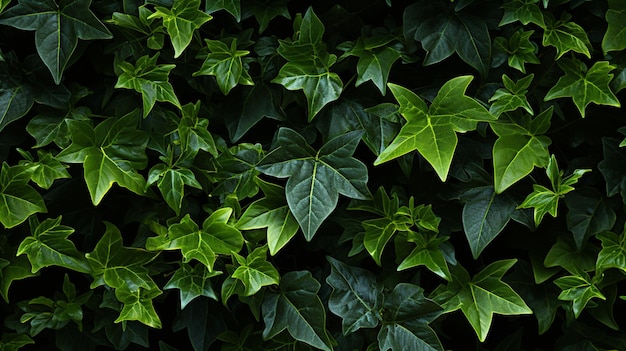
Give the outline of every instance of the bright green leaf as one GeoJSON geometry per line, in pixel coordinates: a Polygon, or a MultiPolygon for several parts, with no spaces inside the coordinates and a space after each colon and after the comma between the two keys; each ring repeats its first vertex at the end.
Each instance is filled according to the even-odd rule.
{"type": "Polygon", "coordinates": [[[584,54],[588,58],[592,58],[589,50],[591,47],[587,33],[581,26],[573,22],[566,20],[556,20],[550,15],[545,16],[546,22],[546,28],[544,32],[542,42],[543,46],[553,46],[556,48],[557,52],[556,60],[560,59],[567,52],[572,51],[584,54]]]}
{"type": "Polygon", "coordinates": [[[452,277],[447,264],[441,244],[448,239],[444,237],[431,236],[429,239],[427,236],[420,233],[412,233],[411,241],[417,245],[402,262],[398,265],[397,270],[399,271],[423,265],[431,271],[444,279],[450,281],[452,277]]]}
{"type": "Polygon", "coordinates": [[[366,185],[368,176],[366,166],[352,156],[363,134],[359,131],[350,132],[332,139],[326,143],[316,152],[301,135],[288,128],[281,128],[278,133],[277,141],[279,146],[265,157],[258,167],[260,171],[271,176],[282,178],[289,177],[285,188],[288,205],[303,231],[306,239],[310,241],[322,223],[336,207],[339,194],[358,199],[367,199],[370,195],[366,185]]]}
{"type": "Polygon", "coordinates": [[[527,90],[535,74],[532,74],[519,80],[520,81],[514,83],[505,73],[502,77],[505,87],[497,90],[488,101],[493,103],[488,111],[496,117],[498,117],[505,112],[513,111],[519,108],[522,108],[532,115],[533,114],[533,110],[526,97],[527,90]]]}
{"type": "Polygon", "coordinates": [[[585,117],[585,108],[592,102],[596,104],[620,107],[620,102],[610,89],[609,85],[614,75],[610,72],[616,67],[611,65],[606,61],[596,61],[589,70],[586,65],[577,59],[559,60],[559,66],[565,73],[544,97],[544,101],[548,101],[556,98],[571,97],[583,118],[585,117]]]}
{"type": "Polygon", "coordinates": [[[12,228],[25,221],[31,215],[35,213],[47,212],[44,201],[40,194],[33,188],[28,183],[31,178],[34,170],[33,168],[21,165],[11,167],[4,161],[0,173],[0,221],[5,228],[12,228]]]}
{"type": "Polygon", "coordinates": [[[365,230],[365,234],[363,238],[363,245],[370,255],[379,266],[381,265],[381,259],[384,248],[397,230],[396,225],[392,219],[388,218],[378,218],[364,221],[362,224],[365,230]]]}
{"type": "Polygon", "coordinates": [[[163,288],[164,290],[171,289],[178,289],[180,297],[180,306],[182,310],[194,299],[198,297],[203,296],[217,300],[217,296],[211,284],[211,278],[221,274],[223,272],[217,271],[210,272],[204,265],[198,264],[194,266],[185,263],[181,263],[180,267],[173,275],[163,288]]]}
{"type": "Polygon", "coordinates": [[[20,161],[20,164],[25,166],[34,168],[31,178],[38,186],[44,189],[49,189],[55,180],[60,179],[71,178],[71,177],[67,170],[68,166],[63,164],[58,160],[49,152],[38,150],[37,153],[38,160],[36,161],[30,160],[20,161]]]}
{"type": "Polygon", "coordinates": [[[596,269],[597,275],[608,269],[613,268],[626,272],[626,240],[625,242],[626,235],[623,233],[619,235],[606,231],[596,234],[596,236],[602,243],[602,249],[597,256],[596,269]]]}
{"type": "Polygon", "coordinates": [[[606,298],[595,284],[591,282],[587,274],[583,276],[566,276],[558,278],[553,282],[563,290],[558,297],[560,300],[567,301],[572,301],[572,307],[575,318],[578,318],[591,299],[597,298],[605,300],[606,298]]]}
{"type": "Polygon", "coordinates": [[[602,42],[602,49],[605,55],[610,51],[620,51],[626,49],[626,7],[624,2],[617,0],[608,0],[609,8],[606,12],[605,17],[608,24],[608,27],[604,35],[602,42]]]}
{"type": "Polygon", "coordinates": [[[460,76],[450,80],[442,86],[430,107],[419,97],[409,90],[400,86],[390,83],[389,86],[394,96],[400,104],[400,112],[407,121],[391,144],[375,159],[374,166],[401,156],[414,150],[418,150],[433,167],[442,181],[446,180],[458,140],[456,133],[474,130],[477,126],[478,121],[487,121],[495,119],[479,102],[464,94],[472,79],[472,76],[460,76]]]}
{"type": "Polygon", "coordinates": [[[496,57],[502,53],[506,55],[509,66],[516,69],[525,74],[526,72],[525,63],[537,64],[541,63],[536,55],[538,51],[538,46],[533,42],[530,39],[534,32],[535,31],[524,31],[521,29],[512,34],[509,39],[502,37],[495,38],[494,43],[494,61],[496,61],[496,57]]]}
{"type": "Polygon", "coordinates": [[[183,198],[185,194],[184,187],[186,185],[199,189],[202,188],[196,179],[195,175],[190,169],[184,168],[166,168],[164,164],[157,164],[150,170],[148,180],[148,185],[155,181],[160,192],[168,205],[179,215],[181,210],[183,198]]]}
{"type": "Polygon", "coordinates": [[[118,318],[115,321],[115,323],[126,321],[137,321],[154,328],[160,329],[162,325],[161,321],[153,305],[152,300],[163,292],[157,288],[155,288],[148,290],[141,288],[135,290],[131,290],[126,287],[122,288],[116,289],[115,294],[117,299],[123,303],[123,307],[118,318]]]}
{"type": "Polygon", "coordinates": [[[267,261],[267,246],[262,246],[254,250],[245,258],[235,253],[233,254],[239,263],[239,265],[231,276],[236,279],[240,280],[244,285],[245,289],[242,295],[245,296],[250,296],[258,292],[263,286],[278,285],[280,280],[280,276],[276,268],[271,263],[267,261]]]}
{"type": "Polygon", "coordinates": [[[202,66],[198,71],[193,73],[193,76],[206,75],[210,75],[215,76],[218,85],[222,93],[226,96],[237,84],[248,85],[254,85],[253,81],[243,64],[242,58],[250,53],[248,50],[237,50],[237,40],[230,38],[230,45],[227,40],[222,41],[205,39],[210,52],[207,56],[202,66]]]}
{"type": "Polygon", "coordinates": [[[149,16],[148,19],[157,18],[161,18],[170,38],[175,51],[174,57],[178,58],[191,42],[194,31],[201,27],[205,23],[212,19],[212,16],[199,10],[201,0],[175,0],[170,9],[159,6],[155,7],[156,12],[149,16]]]}
{"type": "Polygon", "coordinates": [[[524,25],[528,25],[530,23],[536,24],[542,28],[546,27],[543,14],[540,7],[537,4],[538,0],[512,0],[505,3],[502,7],[504,11],[503,17],[498,25],[501,27],[505,25],[519,21],[524,25]]]}
{"type": "Polygon", "coordinates": [[[39,56],[50,71],[57,85],[61,82],[62,75],[77,45],[79,38],[85,40],[108,39],[112,37],[111,32],[101,23],[93,12],[89,8],[92,0],[62,1],[58,4],[53,0],[19,0],[17,5],[6,10],[0,17],[0,24],[8,25],[23,30],[35,31],[35,42],[39,56]]]}

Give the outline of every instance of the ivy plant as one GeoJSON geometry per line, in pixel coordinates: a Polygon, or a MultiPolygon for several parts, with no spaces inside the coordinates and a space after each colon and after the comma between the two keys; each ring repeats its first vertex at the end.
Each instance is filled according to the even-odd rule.
{"type": "Polygon", "coordinates": [[[620,0],[414,0],[410,1],[180,0],[0,0],[0,350],[365,350],[626,350],[626,322],[619,311],[626,307],[626,124],[622,111],[626,81],[626,5],[620,0]]]}

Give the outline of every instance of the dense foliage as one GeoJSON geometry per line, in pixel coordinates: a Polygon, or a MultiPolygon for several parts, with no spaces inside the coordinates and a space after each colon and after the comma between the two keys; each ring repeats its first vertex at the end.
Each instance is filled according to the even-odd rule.
{"type": "Polygon", "coordinates": [[[625,318],[626,298],[626,121],[620,108],[626,80],[626,2],[619,0],[345,0],[339,1],[227,0],[0,0],[0,304],[0,350],[121,350],[526,350],[626,350],[625,318]]]}

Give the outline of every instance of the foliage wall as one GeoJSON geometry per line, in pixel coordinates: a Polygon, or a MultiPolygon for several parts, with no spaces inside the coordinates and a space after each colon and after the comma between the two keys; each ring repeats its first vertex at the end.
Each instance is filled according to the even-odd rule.
{"type": "Polygon", "coordinates": [[[626,2],[618,0],[344,0],[338,1],[232,0],[0,0],[0,314],[0,350],[134,350],[625,350],[626,196],[626,120],[620,108],[626,79],[626,2]]]}

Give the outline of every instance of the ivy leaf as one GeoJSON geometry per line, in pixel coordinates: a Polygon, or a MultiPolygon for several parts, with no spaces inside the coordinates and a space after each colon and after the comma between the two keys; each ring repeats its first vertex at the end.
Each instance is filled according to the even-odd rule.
{"type": "Polygon", "coordinates": [[[134,90],[142,94],[143,105],[143,114],[144,118],[148,116],[156,101],[169,102],[180,109],[182,108],[172,86],[168,80],[169,73],[176,66],[173,64],[157,64],[158,53],[151,57],[147,55],[139,58],[134,65],[124,61],[119,62],[117,67],[122,71],[114,87],[134,90]]]}
{"type": "Polygon", "coordinates": [[[174,210],[177,215],[180,215],[183,198],[185,193],[184,186],[187,185],[198,189],[202,189],[202,187],[191,170],[186,168],[167,168],[167,166],[163,164],[157,164],[150,170],[147,183],[148,186],[156,182],[159,189],[168,206],[174,210]]]}
{"type": "Polygon", "coordinates": [[[218,11],[224,10],[228,12],[235,18],[237,22],[241,22],[241,5],[240,0],[217,0],[211,1],[206,3],[205,10],[206,13],[211,14],[218,11]]]}
{"type": "Polygon", "coordinates": [[[220,334],[226,330],[226,326],[221,315],[215,315],[214,312],[218,306],[209,299],[195,299],[190,303],[188,307],[181,311],[172,325],[174,331],[177,332],[183,329],[187,329],[187,333],[188,339],[194,350],[208,350],[211,345],[217,338],[220,334]]]}
{"type": "Polygon", "coordinates": [[[609,230],[613,227],[616,221],[616,216],[615,212],[600,193],[594,189],[581,189],[584,191],[578,191],[567,195],[564,200],[568,210],[566,218],[568,228],[573,234],[577,248],[581,249],[587,239],[592,236],[601,232],[609,230]]]}
{"type": "Polygon", "coordinates": [[[447,240],[447,237],[438,237],[434,235],[426,235],[419,233],[409,233],[409,241],[413,242],[417,245],[402,262],[398,265],[397,270],[399,271],[423,265],[438,276],[449,281],[452,279],[441,245],[443,243],[447,240]]]}
{"type": "Polygon", "coordinates": [[[53,219],[49,218],[40,223],[35,218],[31,223],[31,236],[26,237],[19,246],[17,251],[17,255],[21,255],[26,254],[32,266],[32,273],[36,273],[42,268],[50,266],[58,266],[84,273],[91,273],[91,269],[84,257],[76,248],[73,242],[67,238],[74,232],[73,228],[67,226],[61,225],[61,216],[53,219]]]}
{"type": "Polygon", "coordinates": [[[326,318],[324,306],[317,293],[319,291],[320,285],[308,271],[293,271],[282,275],[278,292],[267,291],[262,307],[263,318],[265,325],[262,337],[266,340],[273,338],[281,332],[286,329],[293,338],[322,350],[332,351],[332,341],[326,330],[326,318]]]}
{"type": "MultiPolygon", "coordinates": [[[[157,286],[148,273],[148,269],[143,266],[153,260],[157,255],[138,248],[129,248],[122,245],[123,241],[121,233],[117,227],[109,222],[104,222],[106,228],[105,232],[96,245],[93,251],[85,255],[91,267],[91,273],[94,278],[91,288],[106,284],[108,286],[117,290],[122,288],[125,298],[129,299],[140,294],[139,290],[143,289],[148,293],[158,290],[157,286]]],[[[124,302],[121,298],[119,302],[124,302]]],[[[138,303],[134,299],[134,303],[138,303]]]]}
{"type": "Polygon", "coordinates": [[[277,185],[266,182],[259,179],[257,183],[265,195],[265,197],[255,201],[247,207],[237,223],[237,228],[241,230],[252,230],[256,229],[267,228],[267,240],[269,251],[272,256],[276,255],[295,235],[299,227],[298,222],[291,212],[286,202],[284,188],[277,185]]]}
{"type": "Polygon", "coordinates": [[[258,186],[255,180],[259,173],[256,167],[263,158],[264,152],[260,144],[254,144],[241,143],[230,148],[225,152],[221,153],[214,161],[216,170],[215,179],[216,186],[211,194],[226,196],[230,194],[234,194],[240,199],[255,196],[258,192],[258,186]]]}
{"type": "Polygon", "coordinates": [[[513,0],[505,3],[502,7],[504,11],[503,17],[498,25],[500,27],[518,21],[527,26],[530,23],[534,23],[542,28],[546,28],[546,25],[544,21],[544,17],[540,7],[537,4],[538,0],[513,0]]]}
{"type": "Polygon", "coordinates": [[[149,136],[142,131],[136,129],[138,115],[134,111],[120,118],[107,118],[93,129],[88,122],[72,120],[66,121],[71,134],[72,144],[60,152],[56,157],[60,162],[77,163],[83,163],[84,176],[93,204],[98,205],[114,183],[115,183],[139,195],[145,194],[146,180],[136,171],[145,168],[147,161],[145,150],[149,136]]]}
{"type": "Polygon", "coordinates": [[[587,36],[587,32],[579,25],[566,19],[555,20],[553,16],[549,14],[545,16],[546,22],[546,26],[544,31],[542,44],[546,46],[550,45],[556,47],[557,53],[556,60],[560,59],[567,52],[572,51],[584,54],[588,58],[592,58],[589,49],[591,45],[587,36]]]}
{"type": "Polygon", "coordinates": [[[595,235],[602,243],[602,249],[598,254],[596,262],[596,274],[602,274],[605,270],[613,268],[626,272],[626,235],[623,233],[619,235],[609,231],[604,231],[595,235]]]}
{"type": "Polygon", "coordinates": [[[34,169],[30,167],[19,165],[10,167],[6,162],[3,162],[0,172],[0,222],[6,228],[12,228],[22,223],[31,215],[35,213],[47,212],[44,201],[40,194],[33,188],[28,183],[32,176],[34,169]]]}
{"type": "Polygon", "coordinates": [[[481,76],[486,76],[490,66],[491,52],[491,40],[486,22],[481,18],[464,12],[449,12],[442,6],[425,6],[421,3],[415,3],[406,8],[403,15],[404,21],[404,34],[407,39],[412,38],[420,42],[427,53],[424,59],[424,65],[431,65],[442,61],[456,52],[462,60],[480,72],[481,76]]]}
{"type": "Polygon", "coordinates": [[[237,84],[248,85],[254,85],[253,81],[246,69],[244,68],[242,58],[250,53],[248,50],[237,50],[237,38],[229,38],[229,40],[214,40],[204,39],[210,52],[207,56],[202,66],[198,71],[193,73],[193,76],[206,75],[210,75],[215,76],[218,85],[222,93],[226,96],[237,84]]]}
{"type": "Polygon", "coordinates": [[[606,194],[610,197],[620,193],[624,202],[626,202],[626,167],[623,166],[626,164],[626,150],[619,147],[619,140],[611,138],[605,137],[602,139],[604,159],[598,164],[598,169],[602,174],[606,184],[606,194]]]}
{"type": "Polygon", "coordinates": [[[290,0],[251,0],[245,2],[244,11],[246,14],[251,13],[255,18],[259,24],[259,34],[263,33],[267,28],[271,20],[279,16],[281,16],[287,19],[291,19],[287,4],[290,0]]]}
{"type": "Polygon", "coordinates": [[[527,112],[533,116],[533,110],[526,97],[526,94],[531,83],[534,77],[534,73],[515,82],[514,82],[505,74],[503,74],[502,78],[505,88],[501,88],[496,91],[489,100],[492,104],[489,110],[490,113],[497,117],[498,117],[505,112],[513,111],[519,108],[523,108],[527,112]]]}
{"type": "Polygon", "coordinates": [[[366,185],[368,176],[366,166],[360,161],[350,156],[354,153],[363,133],[359,131],[350,132],[332,139],[326,143],[316,152],[301,135],[289,128],[280,128],[277,138],[278,147],[267,155],[261,162],[258,167],[260,171],[268,175],[281,178],[289,177],[285,190],[288,205],[303,231],[306,239],[310,241],[322,223],[336,207],[340,193],[346,196],[357,199],[367,199],[370,195],[366,185]]]}
{"type": "Polygon", "coordinates": [[[608,24],[608,27],[604,35],[602,42],[602,49],[605,56],[610,51],[620,51],[626,48],[626,4],[617,0],[608,0],[609,8],[606,12],[605,17],[608,24]]]}
{"type": "Polygon", "coordinates": [[[25,116],[30,110],[35,100],[30,91],[25,86],[21,85],[20,86],[4,89],[0,89],[0,132],[9,124],[25,116]]]}
{"type": "Polygon", "coordinates": [[[614,75],[610,72],[616,67],[611,65],[606,61],[596,61],[589,70],[586,65],[577,59],[560,60],[558,64],[565,74],[558,81],[548,92],[544,98],[544,102],[557,98],[570,97],[578,109],[584,119],[585,115],[585,108],[592,102],[597,104],[620,107],[620,102],[610,89],[609,85],[614,75]]]}
{"type": "Polygon", "coordinates": [[[484,186],[472,188],[463,193],[462,199],[465,203],[463,208],[462,217],[464,231],[474,259],[477,259],[481,253],[491,241],[497,237],[507,225],[516,208],[517,203],[506,194],[497,194],[492,186],[484,186]]]}
{"type": "Polygon", "coordinates": [[[170,38],[175,51],[174,58],[178,58],[190,43],[194,32],[205,23],[212,19],[212,16],[199,10],[201,0],[175,0],[170,9],[160,6],[155,7],[155,13],[151,14],[147,19],[161,18],[170,38]]]}
{"type": "Polygon", "coordinates": [[[429,108],[420,97],[409,90],[398,85],[388,84],[394,96],[400,104],[400,112],[407,121],[391,144],[382,152],[374,162],[375,166],[406,154],[417,149],[421,154],[433,167],[442,181],[446,180],[458,140],[455,132],[467,132],[476,128],[478,121],[487,121],[495,119],[479,102],[464,94],[473,78],[472,76],[460,76],[450,80],[442,86],[429,108]]]}
{"type": "Polygon", "coordinates": [[[2,338],[0,341],[0,350],[5,351],[16,351],[25,346],[30,344],[34,344],[36,342],[27,335],[23,334],[3,333],[2,338]]]}
{"type": "Polygon", "coordinates": [[[0,294],[3,298],[5,302],[9,303],[9,289],[12,283],[17,280],[21,280],[35,276],[39,274],[33,274],[30,262],[29,261],[26,256],[21,256],[17,257],[13,253],[8,261],[0,258],[0,294]]]}
{"type": "Polygon", "coordinates": [[[330,295],[328,306],[331,312],[342,318],[342,329],[344,336],[356,331],[361,328],[375,328],[383,318],[379,311],[382,305],[382,286],[376,282],[375,276],[371,272],[364,269],[350,266],[327,255],[327,259],[331,266],[331,273],[325,280],[333,289],[330,295]]]}
{"type": "Polygon", "coordinates": [[[377,336],[381,351],[421,350],[428,351],[440,351],[444,350],[436,334],[428,324],[438,317],[443,311],[441,306],[424,296],[422,288],[412,284],[399,283],[385,299],[384,308],[384,322],[377,336]]]}
{"type": "Polygon", "coordinates": [[[302,19],[299,28],[295,28],[297,40],[293,41],[280,40],[279,54],[288,61],[280,70],[278,74],[271,82],[283,85],[288,90],[303,90],[308,102],[308,119],[310,122],[322,108],[329,103],[338,99],[343,89],[343,83],[339,75],[330,71],[330,67],[336,62],[337,56],[328,53],[322,39],[325,29],[322,23],[310,7],[302,19]]]}
{"type": "Polygon", "coordinates": [[[509,39],[502,37],[498,37],[494,39],[494,62],[499,54],[498,52],[504,53],[507,57],[508,65],[511,67],[516,69],[525,74],[526,72],[525,63],[540,64],[539,58],[537,56],[538,48],[536,44],[529,39],[533,35],[534,31],[524,31],[520,29],[512,34],[509,39]]]}
{"type": "Polygon", "coordinates": [[[123,287],[115,290],[116,298],[123,303],[123,307],[118,318],[115,321],[115,323],[126,321],[137,321],[154,328],[160,329],[162,325],[161,321],[153,305],[152,300],[163,293],[156,287],[150,290],[144,289],[131,290],[129,287],[123,287]]]}
{"type": "Polygon", "coordinates": [[[433,294],[436,302],[442,298],[446,300],[444,306],[448,312],[461,309],[463,313],[474,329],[480,341],[483,342],[486,338],[492,323],[493,314],[511,315],[532,314],[531,310],[517,293],[507,284],[501,280],[505,273],[516,263],[518,259],[511,259],[497,261],[490,264],[471,279],[466,271],[460,266],[453,274],[453,281],[445,288],[436,290],[433,294]]]}
{"type": "Polygon", "coordinates": [[[208,128],[209,120],[206,118],[199,118],[200,106],[200,100],[194,104],[190,103],[182,106],[182,115],[177,129],[179,134],[181,150],[187,157],[191,159],[195,157],[199,150],[207,152],[216,157],[218,156],[217,148],[213,137],[208,128]]]}
{"type": "Polygon", "coordinates": [[[363,239],[363,245],[370,255],[379,266],[382,265],[381,260],[382,254],[385,247],[389,241],[397,231],[396,221],[392,218],[377,218],[364,221],[362,225],[365,230],[365,233],[363,239]]]}
{"type": "Polygon", "coordinates": [[[578,318],[588,303],[593,298],[598,298],[606,301],[606,298],[595,284],[591,280],[585,272],[582,276],[566,276],[558,278],[553,282],[563,290],[558,296],[559,300],[568,301],[572,301],[572,308],[575,318],[578,318]]]}
{"type": "Polygon", "coordinates": [[[232,274],[232,277],[241,281],[245,288],[242,296],[251,296],[258,292],[263,286],[278,285],[280,280],[280,276],[276,268],[271,263],[267,261],[267,246],[262,246],[254,250],[245,258],[235,253],[232,253],[239,265],[232,274]]]}
{"type": "Polygon", "coordinates": [[[264,83],[259,83],[245,91],[243,99],[243,104],[241,114],[238,119],[226,121],[228,126],[232,142],[237,142],[254,126],[265,117],[280,120],[284,118],[279,108],[276,103],[279,99],[279,89],[274,86],[270,86],[264,83]]]}
{"type": "Polygon", "coordinates": [[[233,211],[231,208],[221,208],[212,213],[203,223],[201,230],[191,218],[189,214],[182,218],[179,223],[173,224],[169,227],[166,235],[148,238],[146,244],[146,248],[151,251],[160,250],[181,250],[185,264],[192,259],[199,261],[212,272],[218,254],[229,255],[233,252],[238,253],[243,245],[243,237],[239,231],[233,226],[228,223],[233,211]]]}
{"type": "Polygon", "coordinates": [[[514,121],[510,124],[505,124],[500,121],[489,124],[498,137],[492,149],[494,173],[494,183],[495,191],[499,194],[532,172],[535,167],[546,167],[549,161],[549,155],[548,146],[552,143],[549,137],[540,134],[546,133],[550,126],[553,109],[549,107],[531,121],[514,121]]]}
{"type": "MultiPolygon", "coordinates": [[[[55,180],[60,179],[69,178],[71,177],[67,170],[68,166],[63,164],[58,160],[49,152],[38,150],[37,152],[38,160],[35,162],[27,152],[26,155],[30,159],[20,161],[20,165],[34,168],[31,178],[38,186],[44,189],[49,189],[55,180]]],[[[21,154],[25,156],[25,153],[21,154]]]]}
{"type": "Polygon", "coordinates": [[[551,247],[544,260],[543,265],[548,268],[555,267],[561,267],[572,274],[577,274],[584,271],[589,271],[593,270],[598,254],[597,248],[589,245],[583,246],[582,250],[578,249],[571,235],[562,235],[557,238],[556,243],[551,247]]]}
{"type": "Polygon", "coordinates": [[[23,30],[35,31],[35,41],[38,53],[44,63],[50,71],[56,84],[60,83],[64,71],[77,45],[79,38],[85,40],[107,39],[112,38],[112,34],[98,19],[89,7],[92,0],[62,1],[58,4],[53,0],[19,0],[18,4],[8,9],[0,17],[0,24],[8,25],[23,30]]]}
{"type": "Polygon", "coordinates": [[[527,196],[525,200],[517,208],[533,208],[535,225],[538,226],[545,214],[550,213],[553,217],[557,217],[557,212],[559,199],[575,189],[571,186],[576,183],[580,177],[591,170],[587,169],[577,169],[570,175],[564,178],[563,177],[564,172],[559,170],[555,156],[553,154],[546,169],[546,173],[552,184],[552,190],[538,184],[533,184],[533,192],[527,196]]]}
{"type": "Polygon", "coordinates": [[[391,46],[379,45],[375,47],[367,47],[365,38],[360,37],[351,49],[343,55],[358,56],[357,71],[358,77],[355,83],[355,88],[367,81],[371,81],[379,90],[385,96],[389,73],[393,64],[400,58],[401,54],[391,46]]]}
{"type": "Polygon", "coordinates": [[[171,289],[178,289],[180,297],[180,305],[182,310],[194,299],[198,297],[203,296],[217,300],[217,296],[213,289],[210,279],[223,273],[219,271],[210,272],[204,265],[198,264],[194,266],[185,263],[181,263],[179,268],[173,275],[163,288],[164,290],[171,289]]]}

